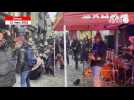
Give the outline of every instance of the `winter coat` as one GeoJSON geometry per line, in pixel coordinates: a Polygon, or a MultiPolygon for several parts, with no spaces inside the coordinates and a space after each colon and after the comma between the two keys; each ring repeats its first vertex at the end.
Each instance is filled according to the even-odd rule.
{"type": "Polygon", "coordinates": [[[15,67],[12,63],[11,60],[11,56],[9,56],[9,52],[8,54],[7,49],[6,51],[4,46],[4,45],[0,47],[0,87],[9,87],[13,86],[16,81],[15,71],[15,67]]]}
{"type": "Polygon", "coordinates": [[[19,47],[17,54],[18,52],[17,56],[17,60],[16,69],[17,73],[19,73],[23,71],[27,71],[32,69],[30,68],[32,67],[28,66],[28,64],[26,52],[27,49],[32,47],[28,47],[30,46],[26,44],[24,45],[20,48],[19,47]]]}
{"type": "Polygon", "coordinates": [[[72,42],[71,47],[74,54],[75,55],[79,54],[81,49],[81,45],[79,41],[77,40],[76,40],[72,42]]]}
{"type": "Polygon", "coordinates": [[[104,42],[99,42],[101,43],[94,43],[93,46],[93,51],[97,57],[98,56],[103,57],[105,55],[106,51],[106,46],[104,42]]]}
{"type": "Polygon", "coordinates": [[[92,61],[91,66],[97,66],[95,65],[100,66],[101,66],[105,63],[106,51],[106,46],[104,42],[99,42],[101,43],[94,43],[93,46],[93,52],[95,55],[93,56],[97,57],[101,57],[101,60],[100,61],[94,60],[96,61],[92,61]]]}
{"type": "Polygon", "coordinates": [[[90,48],[91,43],[90,45],[87,41],[87,44],[85,41],[82,45],[81,54],[81,60],[84,61],[88,61],[88,55],[90,48]]]}

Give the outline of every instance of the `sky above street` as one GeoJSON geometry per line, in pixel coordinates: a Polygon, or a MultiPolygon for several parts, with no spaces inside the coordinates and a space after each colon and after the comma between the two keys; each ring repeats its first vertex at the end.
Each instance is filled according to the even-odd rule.
{"type": "Polygon", "coordinates": [[[49,12],[50,17],[53,22],[55,20],[55,16],[57,12],[49,12]]]}

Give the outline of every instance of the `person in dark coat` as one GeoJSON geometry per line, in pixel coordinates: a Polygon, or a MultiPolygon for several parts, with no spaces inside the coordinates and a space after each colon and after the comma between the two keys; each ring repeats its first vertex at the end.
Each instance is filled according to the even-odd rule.
{"type": "Polygon", "coordinates": [[[95,41],[94,41],[92,50],[94,58],[91,62],[91,64],[93,71],[94,79],[97,80],[99,79],[100,81],[100,73],[102,65],[105,63],[106,51],[106,46],[102,39],[102,38],[99,32],[98,32],[95,37],[95,41]]]}
{"type": "Polygon", "coordinates": [[[92,45],[91,41],[87,38],[85,38],[82,43],[81,56],[81,60],[83,63],[84,68],[85,67],[89,67],[89,63],[88,60],[89,62],[89,57],[88,56],[91,49],[92,45]]]}
{"type": "Polygon", "coordinates": [[[76,39],[78,38],[74,39],[71,45],[72,50],[74,55],[75,67],[77,70],[78,68],[78,57],[80,53],[81,47],[81,45],[78,39],[76,39]]]}
{"type": "Polygon", "coordinates": [[[105,43],[103,41],[101,36],[99,32],[98,32],[95,37],[95,40],[93,44],[93,50],[92,48],[95,58],[97,59],[95,60],[99,62],[95,63],[98,64],[100,66],[105,62],[106,52],[107,48],[105,43]],[[100,58],[102,60],[96,60],[100,58]]]}
{"type": "Polygon", "coordinates": [[[88,61],[88,54],[91,48],[91,44],[92,45],[88,38],[85,38],[82,43],[81,56],[81,60],[84,61],[88,61]]]}
{"type": "Polygon", "coordinates": [[[67,40],[66,44],[67,52],[66,50],[67,54],[67,64],[69,64],[69,56],[70,46],[70,42],[68,36],[67,39],[65,40],[67,40]]]}
{"type": "Polygon", "coordinates": [[[32,67],[35,63],[36,65],[36,59],[34,58],[34,54],[32,53],[32,49],[31,44],[27,42],[26,38],[23,36],[19,37],[16,39],[16,45],[18,49],[18,52],[17,57],[18,55],[17,59],[18,57],[17,62],[17,66],[15,67],[19,67],[19,70],[21,78],[21,87],[30,87],[30,81],[29,74],[32,69],[32,67]],[[29,54],[32,60],[32,64],[33,65],[29,64],[29,59],[27,50],[31,51],[30,52],[29,54]]]}
{"type": "Polygon", "coordinates": [[[45,65],[46,67],[45,66],[46,69],[46,73],[49,74],[53,75],[54,77],[54,54],[53,45],[49,45],[48,51],[48,55],[47,60],[45,65]]]}
{"type": "Polygon", "coordinates": [[[9,53],[8,52],[7,48],[6,47],[6,39],[5,41],[2,31],[0,34],[0,87],[11,87],[15,84],[16,80],[15,67],[12,63],[10,58],[11,58],[9,53]]]}

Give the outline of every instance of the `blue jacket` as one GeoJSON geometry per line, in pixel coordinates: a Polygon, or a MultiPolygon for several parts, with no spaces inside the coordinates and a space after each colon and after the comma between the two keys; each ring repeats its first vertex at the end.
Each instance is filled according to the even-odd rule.
{"type": "Polygon", "coordinates": [[[93,46],[93,52],[98,56],[103,56],[106,52],[106,46],[104,42],[99,42],[101,43],[94,43],[93,46]]]}

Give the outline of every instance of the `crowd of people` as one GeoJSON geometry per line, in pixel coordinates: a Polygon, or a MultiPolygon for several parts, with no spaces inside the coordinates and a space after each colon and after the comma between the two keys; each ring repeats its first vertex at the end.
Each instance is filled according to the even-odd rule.
{"type": "MultiPolygon", "coordinates": [[[[30,85],[30,80],[35,80],[37,79],[43,74],[53,75],[54,77],[54,64],[56,61],[56,65],[58,61],[60,64],[60,69],[64,69],[63,54],[63,50],[64,50],[62,42],[59,42],[58,47],[57,46],[58,41],[55,45],[56,49],[55,50],[55,54],[56,56],[54,58],[54,43],[52,41],[45,46],[38,48],[39,47],[33,48],[33,46],[36,46],[32,43],[27,41],[24,36],[17,39],[15,40],[16,44],[16,48],[14,52],[14,56],[18,57],[17,58],[16,70],[19,74],[20,72],[21,80],[21,86],[24,87],[29,87],[30,85]]],[[[62,41],[62,40],[63,39],[59,40],[62,41]]]]}
{"type": "MultiPolygon", "coordinates": [[[[9,75],[13,77],[9,80],[0,82],[0,86],[13,86],[15,82],[15,78],[16,72],[20,75],[21,81],[21,87],[30,87],[30,80],[37,79],[43,74],[55,75],[54,70],[54,66],[60,66],[59,68],[64,71],[64,41],[63,36],[61,37],[56,37],[55,40],[55,45],[54,43],[54,39],[46,45],[42,46],[42,48],[37,48],[39,47],[35,45],[33,41],[28,40],[26,36],[20,36],[14,39],[14,49],[12,49],[12,57],[8,57],[6,53],[8,49],[11,45],[11,41],[8,40],[11,40],[7,38],[6,32],[0,32],[0,57],[1,55],[0,64],[0,78],[7,77],[6,74],[12,71],[11,75],[9,75]],[[16,65],[12,64],[10,60],[16,60],[16,65]],[[9,83],[9,85],[6,85],[6,83],[9,83]],[[6,82],[9,81],[11,82],[6,82]]],[[[94,70],[93,73],[95,75],[100,75],[102,69],[106,63],[110,63],[107,61],[110,61],[107,57],[108,44],[103,40],[101,35],[100,32],[97,32],[95,37],[94,38],[94,39],[86,37],[82,40],[79,40],[75,37],[72,41],[67,38],[67,42],[66,46],[67,50],[67,64],[71,63],[70,62],[69,59],[71,54],[75,64],[75,69],[78,70],[80,66],[79,67],[79,62],[82,62],[84,67],[89,67],[94,70]],[[94,68],[97,67],[97,70],[94,68]]],[[[133,45],[134,43],[133,38],[130,38],[131,45],[128,47],[130,51],[134,51],[134,47],[133,45]]],[[[133,62],[134,58],[131,56],[133,56],[133,52],[130,53],[132,54],[129,54],[130,61],[133,62]]],[[[122,77],[122,74],[120,74],[119,77],[122,77]]],[[[132,73],[132,70],[128,71],[132,73]]]]}
{"type": "Polygon", "coordinates": [[[92,42],[92,39],[88,39],[88,37],[84,38],[83,41],[81,41],[76,38],[74,39],[71,45],[71,50],[72,48],[75,64],[75,68],[78,69],[78,62],[79,60],[83,62],[85,65],[89,64],[89,60],[92,60],[91,62],[92,62],[89,66],[95,66],[97,64],[102,63],[102,60],[105,60],[106,50],[106,48],[107,50],[106,45],[102,39],[101,35],[99,34],[101,33],[97,33],[94,39],[94,42],[92,42]],[[92,57],[88,57],[92,54],[93,54],[95,58],[94,58],[94,61],[93,59],[89,59],[92,57]],[[95,59],[100,59],[100,61],[98,60],[99,61],[100,62],[96,62],[97,60],[95,60],[95,59]]]}
{"type": "MultiPolygon", "coordinates": [[[[0,64],[0,86],[10,86],[12,87],[16,82],[16,73],[18,73],[20,77],[20,83],[21,87],[30,87],[30,80],[35,80],[37,79],[43,74],[53,75],[54,77],[54,64],[55,62],[60,64],[60,69],[63,70],[64,68],[63,54],[64,50],[63,38],[58,39],[56,40],[55,49],[55,54],[56,56],[54,58],[54,42],[52,41],[51,40],[48,44],[41,47],[37,45],[34,44],[34,41],[30,41],[25,35],[19,36],[14,39],[12,43],[13,47],[13,49],[10,44],[11,44],[11,41],[8,41],[5,31],[1,31],[0,34],[0,57],[1,55],[0,64]],[[10,47],[10,55],[8,50],[10,47]],[[8,80],[7,77],[9,76],[10,76],[8,80]],[[10,74],[8,76],[5,74],[10,74]],[[11,74],[9,72],[13,72],[11,74]]],[[[11,40],[10,38],[9,40],[11,40]]]]}
{"type": "MultiPolygon", "coordinates": [[[[132,38],[129,39],[130,44],[128,47],[127,46],[125,51],[124,48],[121,54],[118,53],[123,49],[119,48],[118,50],[119,50],[117,54],[116,53],[116,49],[110,48],[109,49],[109,44],[105,41],[103,40],[101,35],[100,32],[97,32],[95,37],[92,39],[88,39],[88,37],[85,38],[81,41],[76,38],[77,39],[74,39],[71,45],[71,48],[73,52],[73,56],[75,63],[75,68],[78,69],[79,67],[78,61],[83,62],[84,69],[83,67],[83,74],[85,69],[86,72],[88,67],[89,69],[88,72],[93,74],[95,82],[97,80],[101,80],[102,78],[105,80],[112,81],[116,81],[118,85],[119,84],[121,85],[128,84],[129,84],[129,82],[127,83],[125,82],[129,80],[133,81],[133,65],[134,64],[130,63],[134,61],[133,51],[134,51],[133,45],[134,43],[134,39],[132,38]],[[110,50],[110,58],[108,58],[109,54],[108,53],[110,50]],[[89,70],[92,70],[91,73],[89,70]],[[118,70],[117,72],[115,71],[118,70]]],[[[123,45],[122,48],[124,47],[123,45]]]]}

